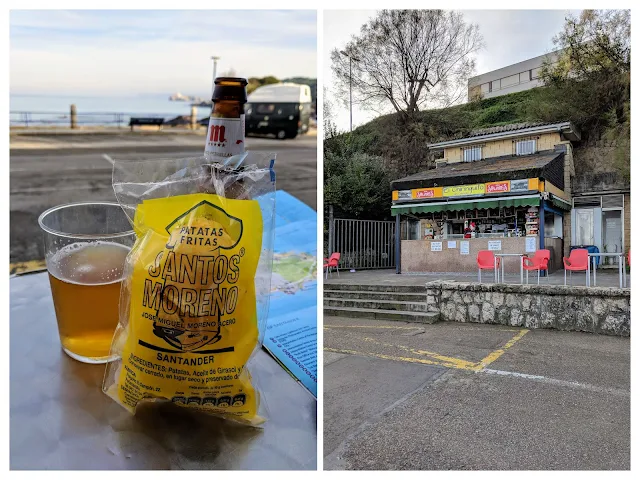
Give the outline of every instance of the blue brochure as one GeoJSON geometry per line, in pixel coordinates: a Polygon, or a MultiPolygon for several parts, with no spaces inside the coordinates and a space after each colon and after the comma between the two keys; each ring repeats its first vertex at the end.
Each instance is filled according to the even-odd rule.
{"type": "Polygon", "coordinates": [[[284,191],[276,191],[276,217],[272,288],[266,334],[264,338],[264,347],[303,385],[315,396],[317,396],[317,272],[318,268],[317,251],[317,215],[314,210],[284,191]]]}

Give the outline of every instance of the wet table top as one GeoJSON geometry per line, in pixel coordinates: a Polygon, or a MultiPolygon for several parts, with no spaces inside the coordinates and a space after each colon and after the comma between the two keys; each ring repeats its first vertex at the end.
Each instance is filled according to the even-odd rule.
{"type": "Polygon", "coordinates": [[[61,350],[47,272],[14,277],[10,281],[10,469],[316,469],[316,399],[294,380],[275,360],[262,350],[253,358],[252,374],[260,379],[269,418],[262,429],[242,426],[171,404],[159,403],[139,407],[135,417],[102,393],[101,387],[105,366],[79,363],[69,357],[61,350]]]}

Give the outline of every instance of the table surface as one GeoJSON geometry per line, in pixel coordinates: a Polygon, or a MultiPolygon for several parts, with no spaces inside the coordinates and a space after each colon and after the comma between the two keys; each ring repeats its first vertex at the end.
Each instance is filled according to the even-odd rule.
{"type": "Polygon", "coordinates": [[[620,252],[616,253],[588,253],[588,256],[625,256],[625,253],[623,252],[620,252]]]}
{"type": "Polygon", "coordinates": [[[494,254],[494,256],[526,256],[529,254],[525,253],[504,253],[500,254],[494,254]]]}
{"type": "Polygon", "coordinates": [[[80,363],[67,356],[61,349],[47,274],[39,273],[10,278],[10,469],[283,469],[316,469],[316,399],[261,349],[252,360],[252,374],[261,379],[268,420],[261,429],[242,426],[171,404],[157,403],[139,407],[135,417],[102,393],[101,387],[105,366],[80,363]]]}

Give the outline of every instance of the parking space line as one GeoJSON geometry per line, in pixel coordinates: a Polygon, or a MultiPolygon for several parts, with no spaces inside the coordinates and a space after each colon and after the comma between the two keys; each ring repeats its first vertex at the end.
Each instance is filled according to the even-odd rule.
{"type": "Polygon", "coordinates": [[[396,329],[417,330],[423,330],[423,327],[395,326],[387,326],[365,325],[326,325],[322,326],[326,329],[333,328],[364,328],[387,329],[396,329]]]}
{"type": "Polygon", "coordinates": [[[543,383],[572,388],[577,388],[598,393],[604,393],[619,396],[626,397],[630,396],[630,392],[620,389],[615,388],[603,387],[572,381],[563,380],[551,378],[539,375],[535,375],[517,372],[488,369],[484,369],[480,370],[480,373],[484,373],[505,376],[510,376],[543,383]]]}
{"type": "Polygon", "coordinates": [[[524,335],[530,331],[526,329],[522,329],[502,347],[491,352],[476,365],[475,369],[478,371],[482,370],[502,356],[505,352],[525,336],[524,335]]]}
{"type": "Polygon", "coordinates": [[[449,368],[458,368],[454,365],[450,364],[445,364],[441,362],[424,359],[421,359],[409,357],[403,357],[393,356],[368,352],[363,352],[351,350],[337,349],[328,347],[324,347],[324,351],[354,355],[378,358],[388,360],[399,361],[403,362],[424,364],[444,367],[449,368]]]}
{"type": "Polygon", "coordinates": [[[433,352],[415,349],[401,345],[388,344],[380,342],[371,338],[364,337],[364,340],[370,342],[380,345],[404,350],[417,355],[427,356],[439,361],[444,365],[449,366],[453,368],[465,370],[475,370],[477,363],[454,357],[446,356],[433,352]]]}

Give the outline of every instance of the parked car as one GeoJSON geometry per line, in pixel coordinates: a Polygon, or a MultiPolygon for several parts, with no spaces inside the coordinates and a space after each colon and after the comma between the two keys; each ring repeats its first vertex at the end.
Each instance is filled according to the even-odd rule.
{"type": "Polygon", "coordinates": [[[245,125],[247,134],[274,134],[278,139],[294,138],[299,134],[303,134],[308,131],[311,112],[312,99],[310,87],[306,85],[301,85],[290,83],[282,83],[259,87],[248,96],[248,100],[245,106],[245,125]]]}

